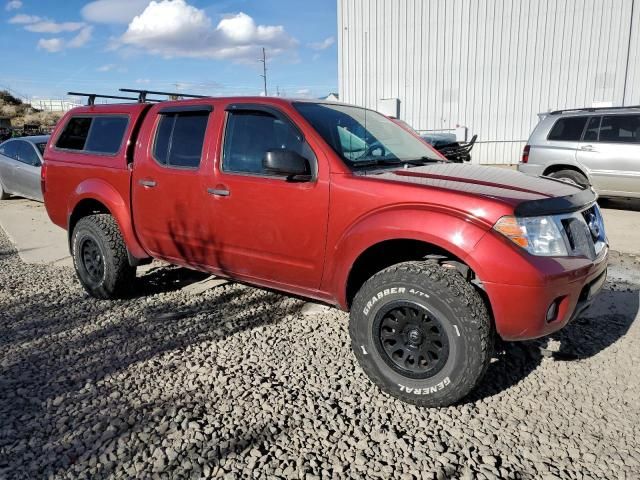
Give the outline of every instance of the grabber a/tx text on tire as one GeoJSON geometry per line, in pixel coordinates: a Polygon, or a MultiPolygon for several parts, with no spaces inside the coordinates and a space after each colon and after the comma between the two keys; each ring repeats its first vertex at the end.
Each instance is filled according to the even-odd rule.
{"type": "Polygon", "coordinates": [[[353,350],[361,366],[370,379],[384,391],[397,398],[421,406],[448,406],[465,397],[480,381],[490,361],[492,353],[492,335],[491,322],[485,305],[479,294],[456,270],[443,267],[432,261],[414,261],[394,265],[376,274],[365,283],[355,297],[350,314],[350,332],[353,350]]]}
{"type": "Polygon", "coordinates": [[[110,214],[96,214],[80,219],[73,230],[72,243],[72,253],[74,264],[79,280],[87,292],[96,298],[105,299],[117,298],[123,296],[131,285],[135,277],[135,268],[130,266],[125,244],[116,221],[110,214]]]}

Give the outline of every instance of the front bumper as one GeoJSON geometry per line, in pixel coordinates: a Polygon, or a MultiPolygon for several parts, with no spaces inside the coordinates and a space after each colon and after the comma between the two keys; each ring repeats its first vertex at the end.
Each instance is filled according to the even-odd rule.
{"type": "Polygon", "coordinates": [[[537,338],[548,335],[562,328],[586,309],[603,286],[606,276],[608,253],[606,245],[594,260],[584,257],[536,257],[514,248],[508,241],[493,233],[488,233],[476,246],[470,255],[478,266],[491,266],[483,271],[476,271],[481,281],[489,300],[498,335],[505,340],[524,340],[537,338]],[[547,312],[553,303],[557,303],[557,313],[547,322],[547,312]]]}

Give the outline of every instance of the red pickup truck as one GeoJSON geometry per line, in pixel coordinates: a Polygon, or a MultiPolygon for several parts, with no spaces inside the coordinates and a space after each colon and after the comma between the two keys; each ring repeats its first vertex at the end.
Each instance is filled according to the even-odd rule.
{"type": "Polygon", "coordinates": [[[70,248],[80,282],[90,294],[102,300],[128,294],[137,266],[155,258],[240,281],[318,300],[350,312],[351,347],[364,371],[379,388],[405,401],[424,406],[442,406],[458,402],[477,385],[491,360],[494,335],[510,341],[545,336],[565,326],[588,306],[605,281],[608,247],[595,193],[561,181],[530,177],[508,170],[449,163],[413,133],[374,111],[337,103],[244,97],[195,99],[85,106],[69,111],[59,123],[46,148],[41,187],[51,221],[68,230],[70,248]]]}

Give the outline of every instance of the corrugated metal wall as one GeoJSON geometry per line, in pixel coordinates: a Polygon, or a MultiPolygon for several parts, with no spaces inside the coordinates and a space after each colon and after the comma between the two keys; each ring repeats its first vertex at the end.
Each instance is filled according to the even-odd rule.
{"type": "Polygon", "coordinates": [[[468,126],[470,134],[478,133],[480,143],[473,151],[475,163],[517,163],[525,141],[537,121],[537,113],[552,109],[591,106],[596,102],[611,102],[614,106],[640,103],[640,0],[338,0],[339,88],[341,101],[377,108],[380,98],[400,98],[400,117],[418,130],[452,129],[458,124],[468,126]]]}

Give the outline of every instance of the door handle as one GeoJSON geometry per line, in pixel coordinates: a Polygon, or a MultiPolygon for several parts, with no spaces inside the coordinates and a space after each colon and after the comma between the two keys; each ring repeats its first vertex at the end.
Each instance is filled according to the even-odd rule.
{"type": "Polygon", "coordinates": [[[142,179],[137,182],[144,187],[149,188],[151,188],[157,186],[157,182],[155,180],[147,179],[142,179]]]}
{"type": "Polygon", "coordinates": [[[225,197],[230,195],[230,191],[224,187],[219,187],[215,188],[208,188],[207,191],[208,194],[216,196],[225,196],[225,197]]]}
{"type": "Polygon", "coordinates": [[[591,145],[583,145],[585,146],[581,146],[580,149],[582,151],[586,151],[591,152],[595,151],[594,147],[591,145]]]}

